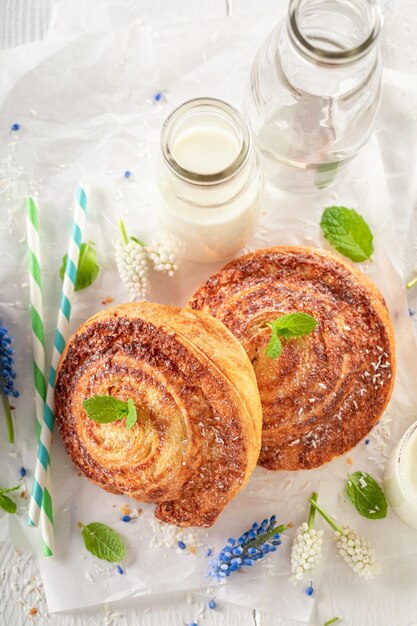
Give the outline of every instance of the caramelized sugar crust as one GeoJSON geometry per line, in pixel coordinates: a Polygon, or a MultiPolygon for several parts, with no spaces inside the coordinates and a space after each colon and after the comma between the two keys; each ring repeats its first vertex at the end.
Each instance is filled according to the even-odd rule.
{"type": "Polygon", "coordinates": [[[192,309],[204,311],[220,319],[243,345],[254,367],[262,403],[263,419],[262,448],[258,464],[273,470],[311,469],[320,466],[354,447],[374,426],[384,411],[391,396],[395,373],[395,348],[393,326],[383,298],[377,288],[364,274],[336,255],[326,251],[300,247],[277,247],[258,251],[236,259],[208,279],[194,294],[188,303],[192,309]],[[265,353],[271,333],[265,323],[295,310],[307,313],[318,319],[318,326],[311,335],[286,342],[279,358],[270,360],[265,353]]]}
{"type": "Polygon", "coordinates": [[[248,357],[239,342],[219,321],[205,313],[148,303],[132,303],[105,310],[94,316],[79,328],[68,343],[57,374],[55,397],[56,420],[67,452],[85,476],[104,489],[116,493],[124,493],[138,500],[157,503],[156,515],[161,520],[181,526],[210,526],[227,504],[247,481],[257,462],[260,449],[262,416],[255,376],[248,357]],[[123,401],[131,397],[137,409],[138,421],[131,431],[126,428],[125,419],[102,425],[88,418],[82,401],[96,395],[112,395],[123,401]]]}

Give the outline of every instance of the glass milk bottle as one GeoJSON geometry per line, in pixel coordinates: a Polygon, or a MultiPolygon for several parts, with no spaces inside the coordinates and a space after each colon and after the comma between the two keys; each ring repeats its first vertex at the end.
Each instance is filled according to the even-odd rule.
{"type": "Polygon", "coordinates": [[[162,229],[175,237],[186,259],[201,262],[209,262],[226,259],[234,254],[246,244],[254,229],[257,211],[263,191],[263,179],[257,154],[252,148],[249,130],[244,118],[231,106],[220,100],[209,98],[199,98],[185,103],[176,109],[164,123],[161,135],[161,154],[157,176],[157,208],[162,229]]]}
{"type": "Polygon", "coordinates": [[[391,506],[400,518],[410,526],[417,530],[417,421],[406,431],[386,464],[384,480],[386,493],[391,506]]]}
{"type": "Polygon", "coordinates": [[[382,66],[378,42],[382,19],[379,8],[374,0],[291,0],[287,18],[272,32],[259,51],[253,63],[249,87],[245,101],[245,112],[259,151],[266,179],[278,187],[297,191],[310,191],[325,187],[332,182],[346,163],[355,156],[371,135],[381,93],[382,66]]]}

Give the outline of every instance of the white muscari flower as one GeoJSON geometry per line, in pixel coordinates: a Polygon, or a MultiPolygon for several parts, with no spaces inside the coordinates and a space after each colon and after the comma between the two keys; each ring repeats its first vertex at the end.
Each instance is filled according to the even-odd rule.
{"type": "Polygon", "coordinates": [[[149,262],[152,262],[154,269],[159,272],[165,272],[172,277],[178,266],[178,260],[182,252],[182,247],[179,239],[168,233],[164,235],[150,246],[139,239],[127,235],[124,223],[120,221],[121,240],[115,244],[116,262],[121,280],[129,289],[132,300],[146,297],[149,289],[149,262]]]}
{"type": "Polygon", "coordinates": [[[359,535],[347,526],[342,526],[343,534],[336,530],[334,537],[339,554],[350,567],[361,577],[365,579],[373,579],[377,573],[375,561],[375,550],[367,541],[364,537],[359,535]]]}
{"type": "Polygon", "coordinates": [[[323,538],[323,530],[316,531],[313,527],[317,508],[312,504],[317,502],[318,494],[314,491],[310,500],[311,505],[308,520],[302,524],[297,528],[293,542],[291,554],[291,563],[292,575],[290,580],[295,583],[301,581],[306,573],[310,573],[316,568],[320,561],[321,557],[323,538]]]}
{"type": "Polygon", "coordinates": [[[320,561],[322,553],[323,534],[323,530],[317,530],[309,527],[308,523],[306,521],[297,528],[293,542],[291,554],[291,563],[292,575],[291,580],[296,583],[302,580],[305,574],[309,574],[316,568],[320,561]]]}
{"type": "Polygon", "coordinates": [[[354,531],[347,526],[340,527],[334,519],[329,516],[319,505],[316,500],[312,497],[309,501],[331,527],[335,530],[334,537],[339,554],[354,572],[364,579],[371,579],[375,577],[378,572],[378,569],[375,560],[375,551],[365,538],[354,531]]]}
{"type": "Polygon", "coordinates": [[[129,289],[130,295],[133,300],[146,297],[149,287],[149,273],[147,253],[145,248],[140,241],[134,238],[128,238],[126,232],[123,222],[120,222],[120,226],[123,240],[119,241],[115,244],[115,255],[117,268],[122,281],[129,289]]]}
{"type": "Polygon", "coordinates": [[[155,271],[166,272],[171,278],[178,267],[178,260],[180,253],[181,247],[178,239],[170,234],[164,234],[160,240],[153,242],[153,244],[147,248],[148,255],[153,264],[155,271]]]}

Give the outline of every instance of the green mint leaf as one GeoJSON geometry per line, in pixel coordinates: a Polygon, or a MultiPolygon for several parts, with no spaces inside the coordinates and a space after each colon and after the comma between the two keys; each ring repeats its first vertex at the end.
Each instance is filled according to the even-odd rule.
{"type": "Polygon", "coordinates": [[[104,524],[98,522],[94,522],[82,527],[82,534],[85,545],[88,551],[98,558],[110,562],[115,562],[122,561],[125,555],[125,546],[119,534],[111,528],[104,524]]]}
{"type": "Polygon", "coordinates": [[[94,396],[83,401],[83,406],[89,418],[99,423],[110,423],[124,418],[128,413],[128,403],[122,401],[112,396],[94,396]]]}
{"type": "Polygon", "coordinates": [[[326,208],[323,213],[320,224],[324,238],[339,252],[348,258],[356,262],[364,261],[370,258],[373,252],[373,235],[368,225],[361,215],[353,209],[349,209],[342,206],[332,206],[326,208]]]}
{"type": "Polygon", "coordinates": [[[137,421],[137,413],[135,405],[132,399],[129,398],[127,403],[128,409],[128,413],[126,419],[126,428],[128,429],[132,429],[136,423],[137,421]]]}
{"type": "Polygon", "coordinates": [[[8,513],[12,514],[16,513],[17,507],[16,503],[7,496],[3,494],[0,494],[0,508],[7,512],[8,513]]]}
{"type": "Polygon", "coordinates": [[[272,323],[275,329],[280,336],[286,339],[294,337],[304,336],[314,331],[317,326],[317,320],[312,316],[308,314],[300,312],[295,312],[275,319],[272,323]]]}
{"type": "Polygon", "coordinates": [[[282,345],[281,338],[286,340],[307,335],[314,331],[318,323],[314,317],[308,314],[300,312],[295,312],[277,318],[272,322],[266,323],[271,329],[271,336],[266,351],[266,356],[272,358],[276,358],[280,356],[282,352],[282,345]]]}
{"type": "MultiPolygon", "coordinates": [[[[92,284],[96,279],[100,269],[96,259],[96,252],[94,248],[94,242],[90,241],[87,244],[82,242],[81,246],[76,280],[75,291],[78,291],[86,288],[92,284]]],[[[67,259],[67,255],[64,255],[60,273],[61,280],[63,280],[64,276],[67,259]]]]}
{"type": "Polygon", "coordinates": [[[282,352],[282,343],[274,326],[268,323],[271,328],[271,336],[268,343],[266,350],[266,356],[274,359],[280,356],[282,352]]]}
{"type": "Polygon", "coordinates": [[[0,488],[0,495],[3,494],[4,494],[19,490],[21,486],[22,485],[17,485],[17,486],[10,488],[0,488]]]}
{"type": "Polygon", "coordinates": [[[387,502],[386,497],[382,489],[373,477],[366,473],[358,471],[348,476],[346,487],[346,491],[349,498],[354,506],[361,515],[369,519],[381,519],[386,517],[387,513],[387,502]]]}

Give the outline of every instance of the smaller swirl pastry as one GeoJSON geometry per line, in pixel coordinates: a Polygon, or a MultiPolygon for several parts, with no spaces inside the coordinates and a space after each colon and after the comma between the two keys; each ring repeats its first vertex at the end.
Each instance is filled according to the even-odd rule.
{"type": "Polygon", "coordinates": [[[253,365],[256,374],[263,412],[262,446],[259,464],[271,470],[291,470],[315,468],[346,452],[357,444],[376,424],[390,399],[395,375],[395,347],[392,323],[382,296],[373,283],[357,269],[332,253],[301,247],[277,247],[263,250],[236,259],[208,279],[194,294],[189,303],[190,308],[211,313],[224,323],[243,345],[253,365]],[[318,325],[313,333],[301,339],[285,342],[281,356],[276,359],[268,358],[266,351],[271,331],[266,323],[291,312],[304,312],[316,318],[318,325]]]}
{"type": "Polygon", "coordinates": [[[261,406],[253,369],[243,348],[225,326],[208,314],[150,303],[134,303],[120,306],[98,313],[81,326],[69,341],[57,373],[55,396],[56,420],[67,452],[74,462],[89,479],[108,491],[127,494],[140,501],[157,503],[156,515],[160,520],[182,526],[211,526],[228,503],[246,483],[257,462],[260,448],[262,421],[261,406]],[[83,407],[84,399],[108,394],[122,401],[133,400],[139,419],[132,429],[127,428],[125,419],[103,424],[90,419],[83,407]]]}

